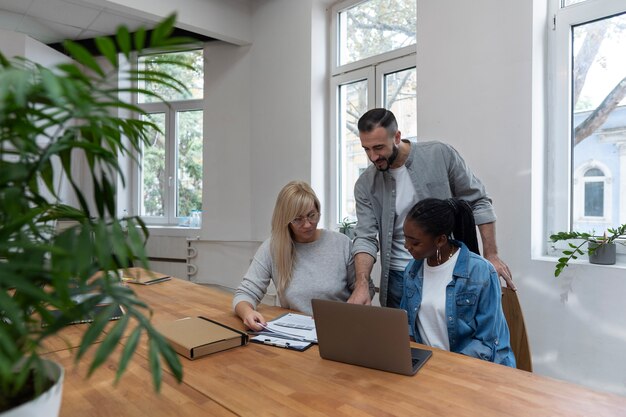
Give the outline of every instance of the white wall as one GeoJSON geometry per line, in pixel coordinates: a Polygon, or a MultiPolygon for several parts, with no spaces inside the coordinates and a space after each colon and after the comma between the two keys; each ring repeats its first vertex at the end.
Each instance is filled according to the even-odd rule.
{"type": "Polygon", "coordinates": [[[200,238],[207,240],[251,240],[251,201],[250,197],[251,179],[251,130],[250,126],[251,112],[250,98],[251,84],[250,74],[251,69],[250,46],[234,46],[223,42],[212,42],[205,47],[205,74],[207,74],[205,88],[204,129],[204,148],[203,163],[204,167],[203,198],[203,226],[200,238]]]}
{"type": "Polygon", "coordinates": [[[480,0],[464,1],[418,0],[418,137],[439,139],[453,144],[487,186],[498,215],[497,230],[500,255],[512,269],[526,321],[536,373],[570,381],[597,389],[626,395],[626,363],[622,360],[626,338],[625,304],[622,299],[626,284],[624,268],[572,265],[558,278],[553,277],[554,261],[532,260],[532,249],[542,245],[543,233],[537,233],[542,221],[543,153],[541,147],[545,138],[545,81],[546,1],[480,0]]]}
{"type": "Polygon", "coordinates": [[[20,33],[0,29],[0,51],[5,57],[9,58],[17,56],[25,57],[32,61],[47,67],[49,67],[69,60],[67,56],[30,37],[20,33]]]}
{"type": "MultiPolygon", "coordinates": [[[[251,166],[252,236],[264,240],[269,234],[269,225],[276,196],[281,188],[288,182],[295,179],[311,181],[311,156],[312,142],[319,140],[326,133],[312,126],[313,116],[318,124],[320,116],[324,114],[324,101],[319,100],[327,90],[321,84],[318,75],[312,77],[312,67],[319,71],[319,63],[312,64],[312,43],[316,36],[325,38],[325,27],[317,22],[313,25],[312,19],[324,18],[323,14],[312,12],[321,8],[314,0],[260,0],[255,3],[252,17],[253,25],[253,43],[251,47],[252,82],[251,105],[251,166]],[[319,89],[313,98],[313,88],[319,89]],[[314,130],[316,137],[311,137],[314,130]]],[[[317,50],[314,55],[319,59],[317,50]]]]}
{"type": "MultiPolygon", "coordinates": [[[[28,36],[23,34],[0,29],[0,51],[6,58],[23,57],[33,62],[49,68],[61,63],[69,62],[71,60],[67,56],[28,36]]],[[[60,174],[61,168],[60,160],[56,157],[52,157],[52,161],[55,173],[53,184],[55,184],[55,191],[61,202],[69,205],[78,206],[78,201],[65,176],[60,174]]],[[[50,200],[57,200],[51,193],[47,192],[47,189],[42,181],[40,181],[42,195],[50,200]]],[[[71,170],[74,178],[80,181],[80,166],[74,165],[71,170]]],[[[47,139],[42,136],[38,137],[38,142],[42,147],[47,143],[47,139]]]]}
{"type": "MultiPolygon", "coordinates": [[[[206,45],[204,138],[203,224],[198,245],[198,273],[193,280],[234,288],[239,284],[249,262],[259,243],[269,236],[271,216],[278,191],[292,179],[311,181],[313,148],[318,161],[322,161],[325,147],[327,86],[326,81],[326,43],[327,23],[324,8],[317,1],[261,0],[254,2],[250,16],[253,43],[239,46],[223,42],[213,42],[206,45]]],[[[316,184],[320,197],[324,196],[324,175],[316,184]]]]}

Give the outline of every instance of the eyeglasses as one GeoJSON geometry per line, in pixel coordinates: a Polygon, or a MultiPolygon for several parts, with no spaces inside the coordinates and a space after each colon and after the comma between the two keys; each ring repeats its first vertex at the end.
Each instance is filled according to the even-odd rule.
{"type": "Polygon", "coordinates": [[[307,221],[311,224],[317,223],[319,221],[320,217],[320,213],[316,211],[314,211],[305,216],[301,216],[294,219],[290,222],[293,226],[300,227],[304,226],[307,221]]]}

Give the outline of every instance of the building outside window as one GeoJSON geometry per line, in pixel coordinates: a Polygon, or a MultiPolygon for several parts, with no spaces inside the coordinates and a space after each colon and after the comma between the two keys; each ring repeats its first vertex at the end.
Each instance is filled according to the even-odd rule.
{"type": "Polygon", "coordinates": [[[615,0],[553,0],[554,16],[550,38],[551,74],[550,79],[552,86],[549,110],[551,129],[547,152],[548,174],[547,206],[548,233],[565,230],[602,234],[606,229],[626,222],[626,52],[626,2],[615,0]]]}
{"type": "Polygon", "coordinates": [[[351,220],[356,218],[353,188],[358,177],[370,163],[361,146],[358,134],[357,124],[359,117],[369,109],[376,107],[387,107],[396,115],[403,138],[415,140],[417,128],[416,107],[416,0],[372,0],[360,1],[350,0],[336,4],[332,9],[332,34],[331,38],[332,62],[331,96],[332,152],[331,216],[330,221],[337,223],[346,217],[351,220]]]}
{"type": "Polygon", "coordinates": [[[591,160],[586,163],[581,165],[574,173],[574,179],[573,184],[574,192],[573,217],[577,230],[594,230],[599,233],[609,227],[611,227],[612,219],[613,205],[612,201],[613,181],[609,167],[597,160],[591,160]]]}
{"type": "Polygon", "coordinates": [[[139,214],[148,224],[178,224],[182,218],[190,218],[193,211],[202,209],[203,141],[203,93],[204,78],[202,50],[184,51],[152,54],[138,57],[137,65],[165,71],[188,87],[189,92],[182,94],[174,89],[155,85],[147,79],[138,86],[145,90],[145,94],[139,94],[136,98],[137,105],[148,113],[144,120],[153,123],[157,128],[151,130],[151,139],[149,144],[143,147],[138,165],[136,205],[139,209],[139,214]],[[170,60],[184,62],[190,68],[183,68],[166,63],[170,60]],[[167,104],[159,102],[153,94],[157,94],[167,100],[167,104]]]}

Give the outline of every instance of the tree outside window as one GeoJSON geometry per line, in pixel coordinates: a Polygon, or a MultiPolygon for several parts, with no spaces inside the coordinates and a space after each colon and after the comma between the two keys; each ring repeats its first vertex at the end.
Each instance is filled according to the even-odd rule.
{"type": "MultiPolygon", "coordinates": [[[[571,119],[572,169],[574,173],[591,160],[598,161],[614,173],[626,172],[626,53],[626,13],[623,13],[571,26],[572,76],[571,99],[571,119]]],[[[572,187],[572,201],[585,205],[578,209],[582,216],[573,216],[572,229],[579,231],[594,232],[626,222],[626,185],[617,174],[613,182],[604,182],[605,173],[597,168],[587,170],[584,175],[584,187],[572,187]],[[605,197],[607,191],[616,196],[610,207],[605,197]],[[594,217],[604,221],[600,224],[590,222],[594,217]],[[613,219],[613,223],[607,222],[608,218],[613,219]]]]}

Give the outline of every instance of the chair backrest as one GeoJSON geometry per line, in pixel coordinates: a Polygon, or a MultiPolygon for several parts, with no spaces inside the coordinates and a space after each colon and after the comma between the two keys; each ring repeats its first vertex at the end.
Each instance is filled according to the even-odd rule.
{"type": "Polygon", "coordinates": [[[502,308],[509,327],[511,346],[516,359],[517,368],[526,371],[532,372],[532,361],[529,344],[527,336],[525,324],[522,312],[516,292],[506,287],[502,287],[502,308]]]}

